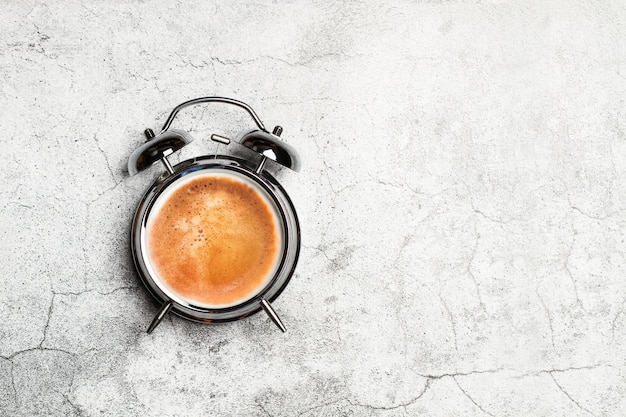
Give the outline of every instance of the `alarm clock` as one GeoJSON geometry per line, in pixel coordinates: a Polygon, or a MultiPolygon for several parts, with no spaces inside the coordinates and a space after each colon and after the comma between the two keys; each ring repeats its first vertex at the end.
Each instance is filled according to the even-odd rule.
{"type": "Polygon", "coordinates": [[[164,171],[148,189],[139,203],[133,219],[130,239],[132,255],[137,272],[144,285],[161,306],[146,331],[150,334],[169,312],[189,320],[206,323],[217,323],[243,319],[263,310],[282,332],[286,330],[272,303],[286,287],[294,273],[298,259],[301,241],[299,222],[293,203],[278,180],[267,170],[277,166],[283,166],[297,172],[301,165],[300,158],[294,148],[281,139],[282,127],[277,126],[269,133],[251,107],[238,100],[222,97],[200,97],[174,107],[158,135],[148,128],[144,131],[147,141],[134,151],[128,160],[128,173],[132,176],[161,161],[164,171]],[[240,153],[201,155],[174,165],[167,158],[194,140],[187,131],[169,128],[177,115],[183,108],[204,103],[223,103],[243,109],[253,118],[255,127],[241,132],[231,138],[215,134],[209,138],[229,149],[240,145],[253,151],[249,157],[242,157],[240,153]]]}

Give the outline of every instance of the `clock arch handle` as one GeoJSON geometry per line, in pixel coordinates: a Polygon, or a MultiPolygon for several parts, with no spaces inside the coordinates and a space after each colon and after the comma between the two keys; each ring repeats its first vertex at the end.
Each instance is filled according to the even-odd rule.
{"type": "Polygon", "coordinates": [[[174,108],[168,117],[163,126],[161,133],[169,129],[169,128],[179,111],[186,107],[202,103],[217,102],[234,105],[244,109],[252,118],[257,126],[263,131],[269,133],[264,126],[262,122],[251,107],[245,103],[241,101],[229,98],[216,96],[212,96],[210,97],[202,97],[193,99],[180,104],[174,108]]]}

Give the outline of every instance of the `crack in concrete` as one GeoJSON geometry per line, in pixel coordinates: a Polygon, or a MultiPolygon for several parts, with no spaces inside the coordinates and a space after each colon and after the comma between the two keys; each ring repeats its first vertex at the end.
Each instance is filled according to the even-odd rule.
{"type": "MultiPolygon", "coordinates": [[[[68,355],[72,357],[80,356],[77,354],[60,349],[48,348],[40,347],[31,348],[22,350],[14,353],[8,357],[1,356],[5,359],[8,360],[11,366],[10,377],[11,384],[16,407],[18,408],[20,407],[20,403],[17,390],[15,386],[15,368],[14,359],[18,356],[24,353],[38,351],[47,351],[60,352],[68,355]]],[[[75,378],[73,374],[72,379],[75,378]]]]}
{"type": "Polygon", "coordinates": [[[373,410],[384,410],[388,411],[393,410],[400,408],[404,408],[406,412],[406,407],[410,406],[419,400],[426,392],[430,388],[431,382],[435,379],[431,378],[426,378],[426,383],[425,381],[424,388],[416,396],[409,400],[403,403],[393,406],[387,406],[389,407],[381,406],[375,406],[353,402],[346,398],[345,399],[350,405],[355,406],[367,408],[373,410]]]}
{"type": "Polygon", "coordinates": [[[456,323],[453,316],[450,311],[445,301],[441,295],[441,292],[439,292],[438,296],[447,314],[451,324],[452,332],[454,336],[454,347],[456,352],[458,353],[458,345],[457,338],[456,323]]]}
{"type": "MultiPolygon", "coordinates": [[[[336,193],[338,194],[349,188],[365,183],[372,182],[382,185],[400,189],[404,191],[407,191],[417,196],[422,197],[429,199],[439,196],[454,188],[457,185],[455,184],[449,187],[445,188],[440,191],[431,194],[420,191],[412,187],[405,181],[402,183],[398,183],[389,181],[385,181],[368,174],[370,179],[356,182],[355,184],[344,187],[336,193]]],[[[435,209],[433,209],[423,218],[419,222],[421,223],[433,217],[435,209]]]]}
{"type": "MultiPolygon", "coordinates": [[[[578,407],[595,417],[593,413],[578,402],[560,385],[554,376],[555,373],[561,373],[570,371],[587,370],[594,369],[600,367],[611,367],[611,365],[605,364],[595,364],[595,365],[561,368],[557,368],[542,370],[532,373],[528,373],[517,376],[513,376],[513,378],[521,378],[531,376],[535,376],[546,373],[549,374],[552,379],[559,389],[578,407]]],[[[489,370],[449,373],[445,373],[436,375],[428,374],[419,374],[423,377],[430,381],[449,377],[453,379],[455,383],[466,397],[483,412],[488,415],[493,416],[493,414],[486,410],[471,397],[460,384],[456,377],[474,376],[472,375],[482,374],[499,373],[504,371],[508,372],[512,371],[511,369],[501,368],[489,370]]]]}
{"type": "MultiPolygon", "coordinates": [[[[347,397],[342,398],[315,406],[307,409],[299,413],[298,416],[301,416],[315,410],[345,401],[353,407],[357,407],[366,408],[370,410],[383,410],[387,411],[404,408],[406,412],[406,407],[407,407],[417,402],[429,389],[433,380],[438,379],[436,378],[426,377],[426,381],[422,390],[414,397],[402,403],[391,406],[377,406],[360,403],[351,400],[347,397]]],[[[269,415],[262,407],[261,408],[269,415]]]]}
{"type": "Polygon", "coordinates": [[[275,59],[282,62],[288,65],[293,66],[305,66],[313,62],[313,61],[320,60],[328,58],[335,58],[339,59],[344,58],[354,58],[353,56],[349,56],[345,54],[333,52],[330,52],[316,55],[312,55],[305,60],[301,60],[296,63],[289,63],[288,61],[280,59],[275,59]]]}
{"type": "Polygon", "coordinates": [[[230,65],[240,65],[246,63],[251,63],[261,58],[254,58],[256,59],[242,61],[236,60],[223,60],[218,57],[214,56],[211,56],[209,60],[214,61],[225,66],[230,65]]]}
{"type": "Polygon", "coordinates": [[[340,398],[340,399],[325,403],[309,408],[301,412],[296,415],[299,417],[305,414],[318,409],[339,403],[343,401],[350,402],[345,398],[340,398]]]}
{"type": "Polygon", "coordinates": [[[626,211],[626,209],[622,209],[614,211],[609,213],[604,216],[595,216],[588,213],[576,206],[571,204],[571,201],[570,203],[570,208],[575,211],[588,218],[591,219],[599,221],[603,221],[623,212],[624,211],[626,211]]]}
{"type": "Polygon", "coordinates": [[[85,293],[94,292],[104,296],[109,295],[116,292],[124,290],[136,290],[140,288],[139,286],[121,286],[123,287],[118,287],[111,290],[107,292],[102,292],[98,290],[94,289],[88,289],[83,291],[75,292],[54,292],[54,294],[59,295],[70,296],[68,295],[79,296],[85,294],[85,293]]]}
{"type": "MultiPolygon", "coordinates": [[[[8,357],[9,360],[12,361],[18,356],[25,353],[38,351],[43,352],[60,352],[68,355],[74,357],[81,356],[88,351],[79,354],[61,349],[57,348],[51,348],[41,347],[37,346],[37,347],[25,349],[15,352],[8,357]]],[[[92,350],[94,349],[89,349],[92,350]]]]}
{"type": "Polygon", "coordinates": [[[511,371],[511,369],[503,368],[497,368],[495,369],[481,370],[465,372],[446,373],[438,374],[417,374],[420,376],[425,378],[429,378],[434,380],[441,379],[447,377],[451,377],[453,378],[459,376],[470,376],[478,374],[482,374],[497,373],[505,371],[511,371]]]}
{"type": "Polygon", "coordinates": [[[341,263],[342,260],[349,260],[351,255],[356,249],[360,249],[362,246],[351,246],[345,247],[339,251],[339,253],[333,258],[329,257],[325,250],[320,245],[313,247],[302,245],[303,248],[312,249],[317,251],[323,254],[326,259],[330,262],[330,269],[334,272],[336,272],[344,269],[348,266],[341,263]]]}
{"type": "Polygon", "coordinates": [[[539,293],[538,288],[535,289],[536,294],[539,299],[548,319],[550,329],[551,337],[551,343],[554,349],[555,348],[554,333],[554,331],[552,317],[550,311],[539,293]]]}
{"type": "Polygon", "coordinates": [[[300,104],[316,102],[322,102],[326,101],[340,104],[357,106],[361,103],[355,102],[351,102],[340,100],[336,98],[332,97],[312,97],[304,99],[298,100],[286,101],[280,100],[283,98],[275,95],[273,96],[265,96],[259,99],[262,101],[276,101],[280,104],[286,106],[290,106],[300,104]]]}
{"type": "MultiPolygon", "coordinates": [[[[480,234],[475,231],[476,235],[476,239],[471,256],[468,262],[466,270],[473,282],[475,287],[480,309],[485,313],[487,313],[485,305],[482,298],[479,285],[477,280],[472,270],[472,264],[475,258],[480,238],[480,234]]],[[[475,224],[473,229],[476,229],[475,224]]]]}
{"type": "Polygon", "coordinates": [[[471,397],[459,383],[457,379],[453,376],[452,378],[462,393],[477,407],[484,413],[490,416],[495,417],[494,414],[491,413],[487,411],[471,397]]]}
{"type": "MultiPolygon", "coordinates": [[[[79,354],[60,349],[36,347],[22,350],[14,353],[8,357],[1,357],[8,360],[11,366],[10,379],[16,406],[19,408],[20,404],[18,393],[15,383],[15,368],[14,359],[21,354],[29,352],[40,351],[60,352],[74,358],[79,357],[93,351],[97,351],[99,349],[91,348],[79,354]]],[[[67,397],[67,393],[58,392],[78,411],[79,416],[83,414],[80,408],[75,406],[67,397]]],[[[75,376],[75,371],[73,368],[72,376],[72,380],[66,392],[71,392],[73,387],[75,376]]]]}
{"type": "Polygon", "coordinates": [[[53,312],[54,303],[57,295],[70,296],[70,295],[79,296],[86,293],[93,292],[97,293],[103,296],[106,296],[122,290],[136,290],[141,287],[136,286],[125,286],[123,287],[119,287],[107,292],[101,292],[95,289],[91,289],[78,292],[59,292],[53,291],[52,294],[53,294],[47,314],[47,319],[43,329],[43,333],[41,341],[37,345],[37,346],[17,351],[8,356],[0,356],[2,358],[11,361],[17,356],[23,353],[34,351],[55,351],[64,353],[73,356],[81,356],[94,349],[95,348],[91,348],[86,351],[79,354],[61,349],[57,348],[48,348],[44,346],[47,336],[48,330],[53,312]]]}
{"type": "Polygon", "coordinates": [[[12,360],[13,359],[4,358],[8,360],[9,360],[11,368],[10,375],[11,384],[13,392],[15,403],[17,407],[18,403],[18,397],[17,390],[15,386],[15,382],[14,377],[15,377],[14,372],[14,364],[12,360]]]}
{"type": "Polygon", "coordinates": [[[104,150],[102,148],[96,134],[94,134],[93,138],[97,148],[105,159],[105,162],[114,184],[117,184],[116,176],[115,175],[112,168],[111,167],[108,157],[104,150]]]}
{"type": "Polygon", "coordinates": [[[329,257],[324,250],[320,247],[322,245],[315,246],[315,247],[303,245],[301,245],[303,248],[316,250],[317,251],[323,254],[326,259],[332,264],[334,264],[334,260],[329,257]]]}
{"type": "Polygon", "coordinates": [[[581,406],[558,382],[555,377],[554,378],[553,372],[548,372],[548,373],[555,384],[563,394],[569,398],[577,407],[595,417],[595,416],[591,411],[586,408],[581,406]]]}
{"type": "MultiPolygon", "coordinates": [[[[5,359],[9,360],[11,367],[11,384],[16,405],[19,410],[20,402],[18,396],[18,392],[15,386],[15,365],[13,360],[19,355],[28,352],[41,351],[45,351],[60,352],[68,355],[72,357],[77,357],[77,354],[60,349],[37,347],[23,350],[15,353],[8,357],[2,357],[5,359]]],[[[75,409],[78,411],[78,416],[82,415],[80,408],[76,407],[69,399],[67,396],[67,392],[61,392],[54,389],[54,391],[62,395],[67,402],[75,409]]],[[[72,366],[72,374],[71,381],[70,385],[67,390],[68,392],[70,391],[74,381],[76,371],[72,366]]]]}
{"type": "Polygon", "coordinates": [[[120,181],[114,185],[98,193],[96,197],[90,201],[86,203],[87,209],[88,210],[90,209],[92,204],[96,202],[106,194],[111,191],[124,184],[124,181],[120,181]]]}
{"type": "MultiPolygon", "coordinates": [[[[25,208],[30,210],[34,209],[34,206],[28,205],[22,203],[11,201],[9,201],[5,204],[8,205],[13,205],[18,207],[25,208]]],[[[4,194],[6,193],[1,193],[4,194]]]]}
{"type": "MultiPolygon", "coordinates": [[[[329,174],[329,169],[325,159],[322,154],[322,149],[320,145],[317,140],[319,136],[319,117],[315,117],[314,132],[312,136],[309,136],[312,140],[314,144],[317,149],[317,155],[321,160],[324,167],[324,174],[328,182],[328,186],[332,194],[331,199],[329,203],[330,207],[334,208],[336,200],[337,194],[334,189],[329,174]]],[[[334,218],[332,218],[327,221],[325,226],[321,232],[320,240],[323,244],[326,238],[326,234],[334,218]]],[[[313,102],[313,113],[317,116],[318,112],[316,102],[313,102]]]]}
{"type": "Polygon", "coordinates": [[[620,308],[616,314],[612,321],[612,325],[611,329],[612,333],[612,343],[615,339],[615,333],[616,323],[619,316],[624,313],[626,305],[626,298],[622,303],[620,308]]]}
{"type": "MultiPolygon", "coordinates": [[[[470,198],[470,204],[473,212],[490,221],[491,222],[499,224],[505,225],[514,221],[518,221],[521,219],[515,219],[499,220],[492,217],[486,214],[480,210],[476,208],[473,199],[470,198]]],[[[469,187],[466,186],[468,189],[469,191],[469,187]]]]}
{"type": "MultiPolygon", "coordinates": [[[[83,288],[86,290],[88,286],[87,281],[89,266],[89,259],[87,253],[87,246],[89,245],[85,244],[86,236],[82,234],[81,238],[82,256],[82,264],[83,268],[82,280],[83,288]]],[[[85,220],[85,225],[88,231],[89,225],[90,216],[89,209],[87,206],[85,220]]]]}
{"type": "MultiPolygon", "coordinates": [[[[409,191],[416,195],[423,196],[427,197],[432,199],[433,198],[441,195],[444,194],[458,186],[460,184],[456,183],[452,184],[452,185],[434,193],[428,193],[421,191],[420,191],[416,188],[411,187],[405,179],[404,184],[409,191]]],[[[468,189],[467,185],[465,188],[468,189]]]]}
{"type": "Polygon", "coordinates": [[[391,264],[391,267],[399,273],[404,274],[397,265],[399,261],[403,254],[403,251],[407,248],[414,236],[412,235],[406,235],[403,237],[403,241],[399,249],[397,250],[396,255],[394,259],[391,264]]]}
{"type": "Polygon", "coordinates": [[[51,317],[53,309],[55,297],[56,297],[56,293],[53,292],[52,298],[50,304],[47,314],[47,320],[43,330],[43,336],[38,346],[38,348],[42,348],[47,336],[47,332],[49,327],[51,317]]]}
{"type": "Polygon", "coordinates": [[[583,311],[587,311],[585,308],[579,295],[577,283],[569,267],[569,262],[572,254],[573,248],[575,244],[577,232],[575,230],[572,239],[571,243],[569,246],[567,255],[565,259],[563,268],[564,268],[570,278],[571,282],[572,282],[573,288],[577,303],[583,311]]]}
{"type": "Polygon", "coordinates": [[[69,398],[68,394],[62,394],[62,395],[65,400],[76,412],[79,417],[83,415],[84,415],[82,409],[74,404],[69,398]]]}
{"type": "Polygon", "coordinates": [[[576,296],[576,302],[580,307],[583,311],[587,312],[581,300],[579,295],[577,283],[566,261],[565,266],[564,264],[564,269],[567,273],[569,277],[573,287],[575,298],[576,296]]]}
{"type": "Polygon", "coordinates": [[[612,365],[605,363],[598,363],[598,364],[583,366],[575,366],[564,368],[556,368],[541,370],[534,372],[521,374],[516,378],[522,378],[530,376],[536,376],[540,375],[544,373],[560,373],[572,371],[583,370],[589,370],[594,369],[600,367],[612,367],[612,365]]]}
{"type": "Polygon", "coordinates": [[[329,58],[355,58],[362,55],[359,54],[352,56],[335,52],[330,52],[322,54],[312,55],[305,60],[301,60],[296,62],[291,62],[287,60],[273,56],[263,55],[256,58],[245,60],[223,59],[216,56],[211,56],[209,59],[220,64],[225,66],[234,65],[241,65],[254,63],[263,60],[267,60],[279,62],[292,67],[305,67],[314,61],[329,58]]]}
{"type": "Polygon", "coordinates": [[[273,417],[273,415],[266,410],[263,406],[262,404],[257,402],[257,404],[256,405],[262,410],[265,415],[269,417],[273,417]]]}
{"type": "MultiPolygon", "coordinates": [[[[334,205],[334,199],[339,192],[335,190],[333,186],[333,182],[330,177],[329,172],[330,170],[327,164],[326,159],[322,157],[322,149],[319,144],[317,140],[318,134],[316,134],[311,138],[316,147],[322,163],[324,167],[324,174],[326,177],[330,190],[333,194],[333,207],[334,205]]],[[[316,131],[317,129],[317,119],[316,121],[316,131]]],[[[314,107],[315,110],[315,104],[314,107]]]]}

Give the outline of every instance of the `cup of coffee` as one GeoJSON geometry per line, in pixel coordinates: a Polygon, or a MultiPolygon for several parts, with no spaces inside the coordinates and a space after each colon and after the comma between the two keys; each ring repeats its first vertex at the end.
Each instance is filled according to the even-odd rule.
{"type": "Polygon", "coordinates": [[[148,269],[171,299],[210,309],[219,309],[235,306],[251,299],[265,287],[278,270],[284,251],[284,229],[279,209],[268,193],[261,187],[244,176],[233,172],[204,172],[200,170],[180,178],[156,199],[147,223],[145,245],[148,269]]]}
{"type": "Polygon", "coordinates": [[[133,223],[131,242],[134,261],[140,277],[153,296],[169,311],[191,320],[206,322],[223,322],[244,318],[263,309],[284,329],[269,303],[275,300],[286,286],[294,272],[300,250],[300,229],[293,204],[282,187],[268,172],[256,173],[248,161],[232,156],[209,157],[203,156],[178,164],[174,173],[160,178],[146,194],[139,205],[133,223]]]}

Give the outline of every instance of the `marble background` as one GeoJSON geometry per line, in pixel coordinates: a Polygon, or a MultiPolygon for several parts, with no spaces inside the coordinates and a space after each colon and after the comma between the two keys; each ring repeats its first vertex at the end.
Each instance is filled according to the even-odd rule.
{"type": "MultiPolygon", "coordinates": [[[[57,2],[3,1],[0,5],[1,144],[0,185],[0,416],[189,415],[262,416],[626,416],[626,4],[622,1],[562,1],[226,2],[57,2]],[[136,277],[129,253],[129,221],[142,194],[162,169],[159,165],[131,179],[124,170],[128,156],[142,141],[145,127],[158,128],[176,104],[202,95],[224,95],[248,102],[268,126],[283,125],[283,139],[299,149],[305,165],[299,174],[283,170],[277,174],[295,202],[302,226],[303,246],[297,273],[275,305],[289,330],[282,335],[263,314],[227,325],[200,325],[172,316],[150,336],[144,331],[158,308],[136,277]]],[[[251,121],[234,109],[209,106],[182,114],[175,124],[197,137],[175,160],[215,151],[209,133],[229,134],[251,126],[251,121]]]]}

